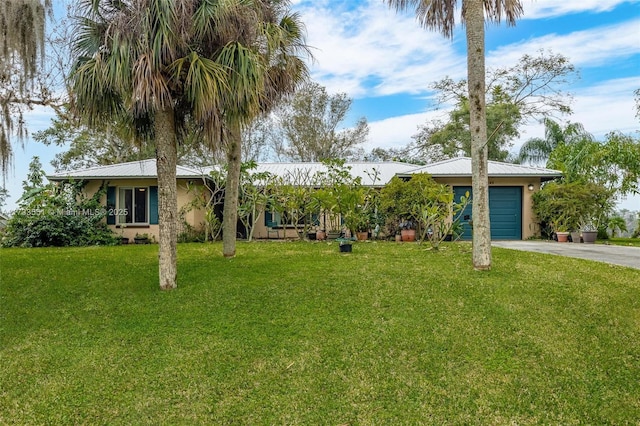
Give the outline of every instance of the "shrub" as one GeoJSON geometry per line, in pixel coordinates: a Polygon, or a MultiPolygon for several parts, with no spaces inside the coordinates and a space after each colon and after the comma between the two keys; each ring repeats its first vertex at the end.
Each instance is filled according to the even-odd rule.
{"type": "Polygon", "coordinates": [[[112,245],[117,243],[118,239],[103,220],[106,215],[106,210],[99,202],[100,198],[106,191],[106,185],[89,199],[82,192],[84,182],[74,182],[70,181],[58,184],[50,184],[35,188],[26,188],[26,192],[20,200],[19,207],[8,221],[2,240],[2,247],[82,246],[91,245],[112,245]]]}

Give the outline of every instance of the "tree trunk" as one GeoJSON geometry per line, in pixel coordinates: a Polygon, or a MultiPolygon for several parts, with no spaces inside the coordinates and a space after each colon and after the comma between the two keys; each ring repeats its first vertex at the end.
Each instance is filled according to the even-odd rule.
{"type": "Polygon", "coordinates": [[[177,147],[175,135],[175,123],[172,109],[166,108],[157,112],[155,116],[156,151],[156,159],[158,182],[158,207],[159,229],[159,275],[160,289],[167,290],[176,288],[177,266],[177,220],[178,216],[177,199],[176,167],[177,159],[177,147]]]}
{"type": "Polygon", "coordinates": [[[483,0],[467,0],[465,19],[466,23],[468,75],[468,85],[470,109],[471,150],[472,166],[472,182],[473,200],[472,209],[473,231],[473,250],[472,254],[474,270],[487,270],[491,268],[491,240],[489,215],[488,178],[488,157],[485,100],[485,48],[484,15],[483,0]]]}
{"type": "Polygon", "coordinates": [[[233,257],[236,253],[236,241],[238,210],[239,183],[240,179],[241,163],[241,131],[239,123],[233,123],[229,125],[229,137],[227,149],[227,175],[224,198],[223,217],[223,257],[233,257]]]}

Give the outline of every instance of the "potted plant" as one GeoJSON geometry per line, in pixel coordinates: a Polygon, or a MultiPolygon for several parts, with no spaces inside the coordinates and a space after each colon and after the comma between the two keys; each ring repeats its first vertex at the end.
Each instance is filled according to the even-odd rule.
{"type": "MultiPolygon", "coordinates": [[[[585,223],[598,224],[597,218],[603,217],[611,208],[612,192],[601,185],[588,182],[561,182],[546,182],[542,189],[533,195],[533,208],[535,213],[542,225],[551,225],[552,229],[556,234],[565,232],[582,230],[584,240],[585,223]]],[[[561,234],[558,238],[564,238],[561,234]]]]}
{"type": "Polygon", "coordinates": [[[582,236],[584,243],[590,244],[594,244],[597,238],[597,228],[591,220],[587,220],[581,224],[582,236]]]}
{"type": "Polygon", "coordinates": [[[348,253],[352,252],[352,242],[355,240],[352,238],[339,238],[335,240],[339,243],[339,251],[342,253],[348,253]]]}
{"type": "Polygon", "coordinates": [[[568,242],[568,238],[570,234],[567,227],[562,225],[555,225],[554,228],[556,234],[557,240],[560,243],[564,242],[568,242]]]}
{"type": "Polygon", "coordinates": [[[141,234],[137,233],[135,234],[134,240],[135,244],[149,244],[150,240],[150,238],[148,234],[146,233],[141,234]]]}
{"type": "Polygon", "coordinates": [[[401,238],[402,242],[410,242],[415,241],[416,237],[416,231],[413,222],[410,220],[403,220],[399,223],[401,238]]]}

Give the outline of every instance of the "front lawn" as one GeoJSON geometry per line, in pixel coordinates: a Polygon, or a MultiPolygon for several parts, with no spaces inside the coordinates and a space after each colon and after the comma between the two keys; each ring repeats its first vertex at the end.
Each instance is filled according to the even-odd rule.
{"type": "Polygon", "coordinates": [[[107,424],[111,425],[206,424],[270,425],[561,424],[638,424],[640,412],[640,271],[577,259],[494,248],[493,270],[483,273],[472,271],[470,244],[447,244],[437,253],[416,244],[356,243],[351,254],[340,254],[336,243],[260,242],[239,244],[237,258],[223,259],[220,244],[180,244],[178,290],[160,293],[157,280],[157,245],[52,249],[1,249],[0,258],[0,424],[107,424]]]}
{"type": "Polygon", "coordinates": [[[640,238],[608,238],[610,239],[599,241],[598,240],[599,243],[616,245],[627,246],[631,246],[640,247],[640,238]]]}

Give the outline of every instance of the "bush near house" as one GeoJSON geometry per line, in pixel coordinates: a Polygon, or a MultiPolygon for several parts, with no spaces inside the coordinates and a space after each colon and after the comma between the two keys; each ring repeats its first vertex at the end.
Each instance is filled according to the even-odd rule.
{"type": "Polygon", "coordinates": [[[18,208],[7,222],[1,242],[3,247],[35,247],[60,246],[114,245],[118,242],[117,236],[109,229],[104,220],[107,213],[105,207],[100,204],[99,200],[106,192],[106,186],[92,196],[88,198],[83,194],[82,189],[85,183],[69,181],[58,184],[51,184],[31,189],[23,195],[18,208]]]}

